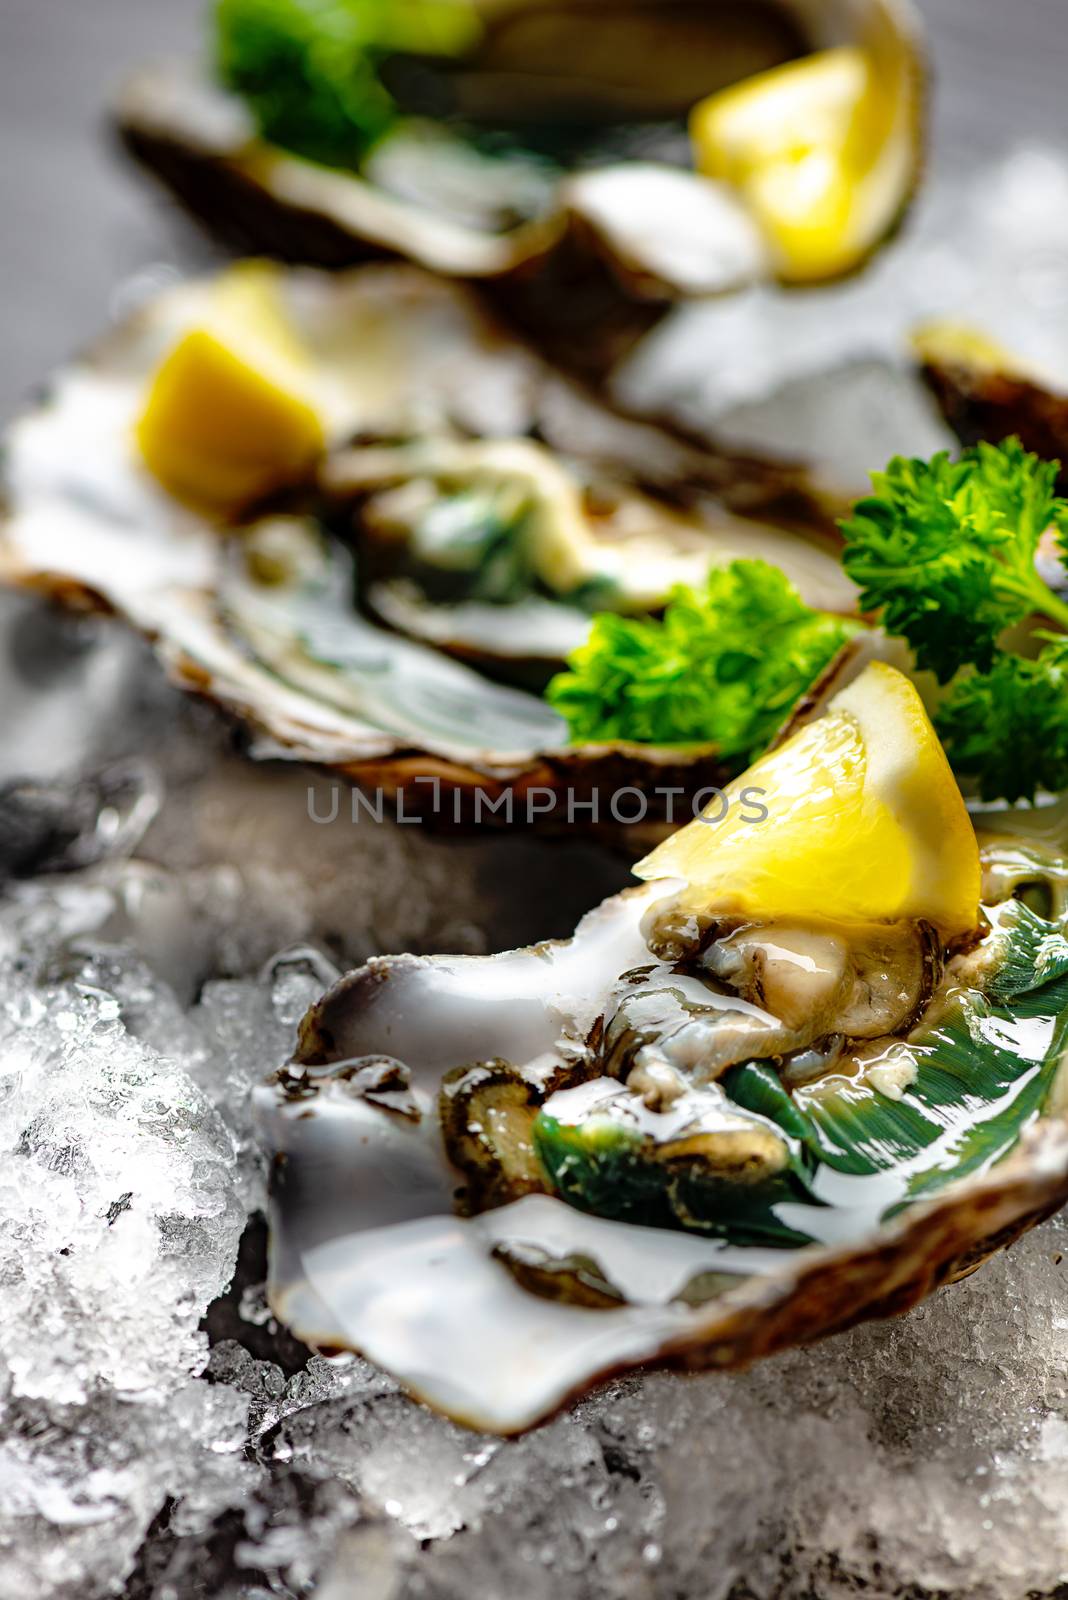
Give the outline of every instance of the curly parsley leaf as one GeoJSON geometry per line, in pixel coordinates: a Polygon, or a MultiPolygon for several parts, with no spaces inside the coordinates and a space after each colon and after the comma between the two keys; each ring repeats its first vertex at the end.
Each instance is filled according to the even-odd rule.
{"type": "Polygon", "coordinates": [[[936,716],[936,727],[956,772],[974,778],[985,801],[1031,799],[1040,787],[1054,792],[1068,789],[1068,638],[1052,639],[1034,660],[1003,653],[988,672],[963,675],[936,716]]]}
{"type": "Polygon", "coordinates": [[[1009,631],[1033,617],[1068,630],[1068,602],[1044,581],[1036,562],[1044,535],[1051,531],[1058,558],[1068,568],[1068,502],[1055,494],[1060,464],[1040,460],[1013,437],[999,445],[981,444],[954,462],[943,452],[927,462],[897,458],[873,478],[874,495],[860,502],[843,526],[845,571],[860,585],[862,607],[878,613],[884,629],[909,641],[919,667],[933,671],[948,689],[934,720],[956,773],[975,782],[984,798],[1032,799],[1037,790],[1068,788],[1068,638],[1045,631],[1014,639],[1009,631]]]}
{"type": "Polygon", "coordinates": [[[765,748],[791,710],[857,629],[857,624],[808,608],[781,571],[762,561],[739,560],[711,572],[703,589],[680,587],[674,591],[661,620],[604,614],[595,617],[587,642],[569,658],[570,670],[551,680],[546,697],[568,723],[572,742],[622,741],[666,745],[711,742],[725,759],[747,761],[765,748]]]}
{"type": "Polygon", "coordinates": [[[997,446],[981,444],[954,462],[943,452],[928,462],[895,458],[884,472],[873,475],[874,494],[855,505],[853,517],[841,524],[846,543],[842,565],[860,588],[862,609],[878,613],[885,630],[908,639],[920,667],[933,671],[944,684],[966,665],[988,673],[997,658],[999,640],[1006,630],[1033,614],[1068,625],[1068,605],[1043,582],[1034,565],[1040,539],[1048,527],[1057,529],[1062,543],[1068,535],[1068,502],[1055,495],[1058,466],[1027,453],[1017,438],[997,446]]]}

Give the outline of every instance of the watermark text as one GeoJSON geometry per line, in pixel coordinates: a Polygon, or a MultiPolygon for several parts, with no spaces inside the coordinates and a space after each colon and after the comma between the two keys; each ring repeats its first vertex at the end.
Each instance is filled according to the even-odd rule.
{"type": "Polygon", "coordinates": [[[682,787],[657,786],[649,790],[630,785],[612,790],[582,790],[533,785],[520,788],[446,785],[436,776],[417,777],[397,792],[354,788],[337,782],[324,789],[310,784],[307,790],[307,816],[317,825],[382,823],[388,820],[403,825],[421,825],[438,818],[460,824],[497,823],[534,826],[550,820],[568,826],[633,825],[652,820],[680,825],[693,819],[715,828],[731,817],[749,825],[768,821],[767,791],[752,785],[736,792],[709,785],[692,794],[682,787]]]}

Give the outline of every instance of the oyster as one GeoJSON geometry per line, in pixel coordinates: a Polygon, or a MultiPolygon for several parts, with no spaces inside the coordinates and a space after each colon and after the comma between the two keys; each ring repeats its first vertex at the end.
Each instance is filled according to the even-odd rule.
{"type": "MultiPolygon", "coordinates": [[[[646,932],[665,891],[663,883],[625,892],[586,917],[571,941],[488,958],[380,958],[342,980],[306,1017],[296,1057],[257,1097],[264,1138],[273,1154],[271,1300],[277,1316],[313,1345],[356,1348],[401,1378],[418,1397],[473,1426],[509,1433],[531,1425],[606,1372],[659,1358],[729,1367],[870,1317],[902,1312],[939,1285],[965,1274],[1068,1198],[1068,1146],[1062,1065],[1068,997],[1068,941],[1063,920],[1046,921],[1017,899],[987,906],[988,934],[973,952],[950,961],[945,979],[921,962],[923,1020],[904,1034],[865,1040],[786,1041],[780,1021],[701,969],[657,961],[646,932]],[[621,1054],[609,1041],[622,983],[655,999],[654,1045],[621,1054]],[[710,1045],[729,1039],[713,1078],[700,1084],[658,1045],[686,1031],[710,1045]],[[403,1113],[360,1089],[358,1077],[383,1056],[408,1097],[403,1113]],[[791,1080],[759,1055],[792,1044],[782,1059],[800,1069],[791,1080]]],[[[983,859],[993,877],[1005,867],[1005,844],[988,843],[983,859]]],[[[903,968],[911,975],[928,934],[916,929],[903,968]]],[[[894,1004],[881,1025],[907,1028],[894,1004]]]]}
{"type": "MultiPolygon", "coordinates": [[[[255,735],[259,751],[322,763],[392,793],[406,788],[411,809],[455,810],[438,803],[442,784],[464,803],[456,819],[490,820],[506,786],[519,813],[542,814],[565,786],[580,805],[598,785],[677,785],[680,794],[716,780],[715,752],[568,746],[565,726],[538,696],[498,684],[436,649],[374,624],[357,608],[350,531],[356,473],[385,458],[393,491],[439,480],[404,454],[411,448],[448,464],[447,476],[507,487],[516,475],[498,470],[502,455],[535,462],[555,560],[593,542],[584,524],[558,542],[554,495],[573,510],[580,485],[591,485],[621,508],[644,508],[636,540],[647,550],[652,507],[670,582],[682,560],[721,559],[751,544],[807,579],[810,595],[848,610],[852,594],[825,539],[823,515],[795,470],[700,451],[665,431],[612,414],[499,331],[464,290],[403,266],[332,275],[264,266],[231,269],[278,302],[299,352],[271,355],[280,376],[253,382],[201,328],[220,292],[214,279],[181,285],[149,303],[56,379],[41,405],[14,425],[7,438],[0,578],[49,592],[67,604],[110,607],[148,637],[176,681],[214,701],[255,735]],[[166,422],[153,436],[158,471],[168,473],[185,498],[167,492],[139,454],[149,378],[163,370],[192,329],[201,368],[191,391],[207,398],[177,413],[173,393],[152,389],[166,422]],[[323,454],[306,481],[280,482],[258,501],[284,452],[262,453],[263,416],[306,449],[309,408],[321,429],[323,454]],[[216,428],[210,409],[229,384],[246,409],[249,434],[235,460],[203,466],[205,504],[192,503],[198,470],[234,419],[216,428]],[[298,372],[303,398],[287,400],[278,387],[298,372]]],[[[481,610],[481,655],[516,652],[508,605],[481,610]]],[[[539,603],[566,629],[581,626],[581,612],[546,593],[539,603]]],[[[387,620],[437,643],[454,637],[410,622],[380,602],[387,620]]],[[[618,563],[626,527],[596,547],[618,563]]]]}
{"type": "MultiPolygon", "coordinates": [[[[557,356],[602,369],[676,297],[720,292],[767,275],[810,280],[850,270],[882,242],[908,204],[920,163],[923,68],[917,21],[907,0],[671,0],[601,0],[576,6],[557,0],[508,0],[467,9],[469,22],[439,55],[414,43],[387,47],[367,104],[384,92],[392,112],[349,162],[323,145],[296,105],[263,137],[247,104],[186,69],[149,69],[127,85],[116,112],[121,139],[208,227],[239,248],[334,268],[388,252],[440,273],[479,281],[557,356]],[[805,203],[799,202],[798,128],[801,121],[809,162],[805,203]],[[721,94],[741,82],[743,100],[721,94]]],[[[250,92],[224,36],[224,73],[250,92]]]]}
{"type": "Polygon", "coordinates": [[[336,457],[321,476],[326,493],[353,512],[344,532],[357,546],[360,594],[370,611],[396,630],[539,688],[585,638],[592,612],[658,613],[677,584],[701,585],[710,567],[755,552],[782,570],[809,604],[850,613],[855,594],[836,566],[830,538],[734,515],[696,486],[642,485],[624,461],[591,461],[533,439],[475,439],[443,433],[390,443],[366,439],[336,457]]]}
{"type": "Polygon", "coordinates": [[[530,1425],[607,1371],[664,1357],[725,1367],[913,1304],[938,1285],[964,1274],[1068,1197],[1065,1061],[1068,1032],[1068,925],[1063,914],[1065,863],[1034,834],[989,833],[981,848],[914,687],[891,667],[874,665],[834,700],[822,722],[808,725],[725,792],[743,805],[757,775],[769,779],[762,830],[704,814],[635,869],[646,881],[587,914],[570,940],[484,958],[379,958],[341,980],[304,1018],[294,1059],[257,1093],[261,1127],[273,1157],[270,1299],[277,1315],[312,1345],[356,1348],[393,1372],[424,1400],[475,1426],[511,1433],[530,1425]],[[807,884],[809,913],[795,899],[807,884]]]}

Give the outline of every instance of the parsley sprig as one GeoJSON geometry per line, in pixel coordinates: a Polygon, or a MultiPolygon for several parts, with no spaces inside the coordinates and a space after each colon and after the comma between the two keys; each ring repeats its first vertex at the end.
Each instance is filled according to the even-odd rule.
{"type": "Polygon", "coordinates": [[[909,641],[919,668],[931,670],[948,690],[936,714],[936,725],[957,774],[975,780],[984,799],[1031,799],[1039,788],[1057,791],[1068,786],[1068,602],[1043,579],[1036,562],[1043,537],[1052,529],[1052,559],[1068,569],[1068,502],[1055,493],[1059,466],[1027,453],[1017,439],[996,446],[981,444],[954,462],[943,452],[927,462],[897,458],[873,478],[874,495],[861,501],[844,525],[844,568],[860,587],[862,608],[878,614],[884,629],[909,641]],[[1033,619],[1053,626],[1022,628],[1033,619]]]}
{"type": "Polygon", "coordinates": [[[380,77],[380,67],[395,51],[447,56],[459,53],[477,38],[481,27],[473,0],[215,0],[215,63],[221,81],[247,103],[261,135],[268,141],[315,162],[338,168],[355,168],[399,117],[398,105],[380,77]]]}
{"type": "Polygon", "coordinates": [[[677,587],[660,619],[630,618],[604,612],[595,617],[587,642],[569,658],[570,670],[554,678],[547,692],[549,701],[567,721],[573,742],[623,741],[664,745],[711,743],[723,759],[743,765],[766,747],[791,710],[857,629],[857,624],[807,607],[781,571],[762,561],[739,560],[711,572],[703,588],[677,587]]]}

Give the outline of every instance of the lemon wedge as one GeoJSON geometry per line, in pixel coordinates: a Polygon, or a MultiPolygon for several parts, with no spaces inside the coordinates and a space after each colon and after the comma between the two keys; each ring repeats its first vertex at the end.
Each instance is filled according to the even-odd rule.
{"type": "Polygon", "coordinates": [[[723,795],[703,815],[666,840],[633,870],[641,879],[683,878],[682,907],[695,912],[854,925],[911,919],[926,919],[948,938],[977,927],[980,886],[978,843],[956,782],[917,691],[908,678],[885,663],[875,662],[832,700],[825,715],[801,729],[728,786],[723,795]]]}
{"type": "Polygon", "coordinates": [[[215,284],[205,318],[180,336],[155,373],[135,436],[145,464],[170,493],[203,509],[230,515],[274,490],[307,477],[324,447],[324,428],[313,398],[312,367],[284,312],[278,269],[267,262],[246,262],[228,270],[215,284]]]}
{"type": "Polygon", "coordinates": [[[876,0],[863,41],[820,52],[760,74],[705,99],[691,113],[691,135],[697,171],[735,187],[764,232],[780,277],[789,282],[814,282],[844,274],[857,267],[894,227],[916,184],[921,156],[920,65],[916,43],[889,0],[876,0]]]}

